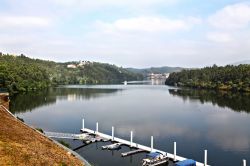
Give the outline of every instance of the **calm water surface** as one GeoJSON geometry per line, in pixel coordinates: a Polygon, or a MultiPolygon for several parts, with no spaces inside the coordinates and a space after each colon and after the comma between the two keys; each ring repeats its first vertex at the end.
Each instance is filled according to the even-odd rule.
{"type": "MultiPolygon", "coordinates": [[[[242,166],[242,158],[250,162],[250,95],[224,92],[219,92],[199,90],[181,90],[162,85],[97,85],[93,86],[69,86],[52,89],[43,92],[23,94],[13,97],[11,103],[11,110],[19,117],[23,118],[25,122],[32,126],[41,128],[48,131],[78,133],[81,128],[81,119],[85,118],[85,126],[94,130],[97,120],[99,123],[99,131],[109,134],[111,134],[111,126],[115,126],[115,135],[128,140],[132,129],[134,133],[134,141],[141,144],[150,145],[150,136],[154,135],[154,146],[155,148],[173,153],[173,142],[177,141],[177,154],[189,158],[199,161],[203,161],[203,155],[204,149],[208,149],[208,164],[216,166],[242,166]]],[[[129,150],[127,146],[118,151],[105,151],[101,150],[101,146],[108,143],[103,143],[99,142],[88,145],[76,151],[91,163],[102,166],[113,165],[140,165],[140,161],[145,157],[144,153],[124,158],[120,158],[120,153],[129,150]]],[[[79,141],[65,140],[74,148],[84,144],[79,141]]]]}

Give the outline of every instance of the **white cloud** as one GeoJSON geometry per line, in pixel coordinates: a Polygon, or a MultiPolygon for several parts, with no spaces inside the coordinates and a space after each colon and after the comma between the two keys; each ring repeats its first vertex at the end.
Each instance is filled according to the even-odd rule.
{"type": "Polygon", "coordinates": [[[0,23],[0,28],[6,28],[12,27],[16,28],[21,27],[47,27],[51,25],[51,21],[49,19],[40,17],[26,16],[10,16],[2,15],[1,17],[0,15],[0,19],[1,25],[0,23]]]}
{"type": "Polygon", "coordinates": [[[69,6],[72,7],[80,8],[78,7],[85,8],[97,8],[107,6],[111,6],[115,7],[119,6],[132,8],[137,7],[143,8],[144,7],[153,5],[157,4],[161,4],[168,5],[175,4],[180,0],[135,0],[104,0],[106,1],[100,0],[91,1],[87,0],[53,0],[54,3],[58,5],[69,7],[69,6]]]}
{"type": "Polygon", "coordinates": [[[249,5],[243,3],[227,6],[213,14],[209,18],[205,17],[201,10],[199,14],[202,19],[200,19],[196,11],[196,17],[188,17],[193,14],[188,12],[181,5],[179,9],[177,3],[183,3],[179,0],[101,0],[90,1],[88,0],[49,0],[39,1],[27,0],[23,1],[17,0],[4,0],[6,4],[0,14],[0,51],[15,53],[21,53],[40,58],[46,57],[46,58],[59,61],[67,61],[84,58],[91,60],[107,62],[125,66],[130,66],[139,67],[169,65],[188,66],[203,66],[209,64],[224,64],[228,62],[238,61],[249,58],[250,46],[250,32],[248,27],[249,19],[249,5]],[[172,9],[173,4],[175,8],[172,9]]]}
{"type": "Polygon", "coordinates": [[[186,30],[190,28],[195,24],[199,23],[201,19],[196,18],[178,19],[171,19],[159,17],[133,17],[135,18],[119,19],[117,20],[112,23],[109,23],[98,21],[96,26],[99,28],[104,28],[104,30],[109,31],[135,31],[154,32],[169,32],[182,30],[186,30]]]}
{"type": "Polygon", "coordinates": [[[211,41],[218,42],[229,42],[233,41],[233,39],[231,35],[227,33],[221,32],[209,32],[207,35],[207,39],[211,41]]]}
{"type": "Polygon", "coordinates": [[[217,28],[224,29],[236,29],[245,28],[249,25],[250,21],[250,4],[248,3],[238,3],[240,4],[229,5],[216,12],[215,14],[209,17],[208,22],[213,26],[217,28]]]}

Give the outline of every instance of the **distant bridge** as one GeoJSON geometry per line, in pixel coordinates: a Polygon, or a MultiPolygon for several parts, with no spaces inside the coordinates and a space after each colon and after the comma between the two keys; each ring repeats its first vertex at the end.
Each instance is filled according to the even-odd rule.
{"type": "Polygon", "coordinates": [[[126,84],[135,84],[146,83],[150,83],[153,81],[149,80],[144,80],[142,81],[125,81],[121,83],[126,84]]]}

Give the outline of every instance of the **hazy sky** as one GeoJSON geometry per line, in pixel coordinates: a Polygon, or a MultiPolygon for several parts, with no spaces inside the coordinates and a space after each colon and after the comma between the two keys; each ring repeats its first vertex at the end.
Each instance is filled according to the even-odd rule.
{"type": "Polygon", "coordinates": [[[124,67],[173,66],[196,67],[200,67],[215,64],[222,65],[243,60],[250,59],[250,1],[234,0],[0,0],[0,51],[4,53],[18,54],[22,53],[30,57],[60,61],[87,60],[112,63],[124,67]]]}

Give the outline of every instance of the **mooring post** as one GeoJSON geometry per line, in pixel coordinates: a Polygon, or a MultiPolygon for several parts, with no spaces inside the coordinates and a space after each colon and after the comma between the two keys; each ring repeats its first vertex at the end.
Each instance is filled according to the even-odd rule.
{"type": "Polygon", "coordinates": [[[131,136],[130,143],[130,147],[132,147],[133,139],[133,131],[131,131],[130,136],[131,136]]]}
{"type": "Polygon", "coordinates": [[[243,160],[243,166],[246,166],[246,160],[243,160]]]}
{"type": "Polygon", "coordinates": [[[151,151],[153,151],[153,136],[151,136],[151,151]]]}
{"type": "Polygon", "coordinates": [[[96,133],[98,133],[98,122],[96,122],[96,133]]]}
{"type": "Polygon", "coordinates": [[[114,141],[114,127],[112,125],[112,141],[114,141]]]}
{"type": "Polygon", "coordinates": [[[204,150],[204,166],[207,166],[207,150],[204,150]]]}
{"type": "Polygon", "coordinates": [[[85,128],[84,123],[84,119],[82,119],[82,130],[86,129],[85,128]]]}
{"type": "Polygon", "coordinates": [[[174,142],[174,161],[176,161],[176,142],[174,142]]]}

